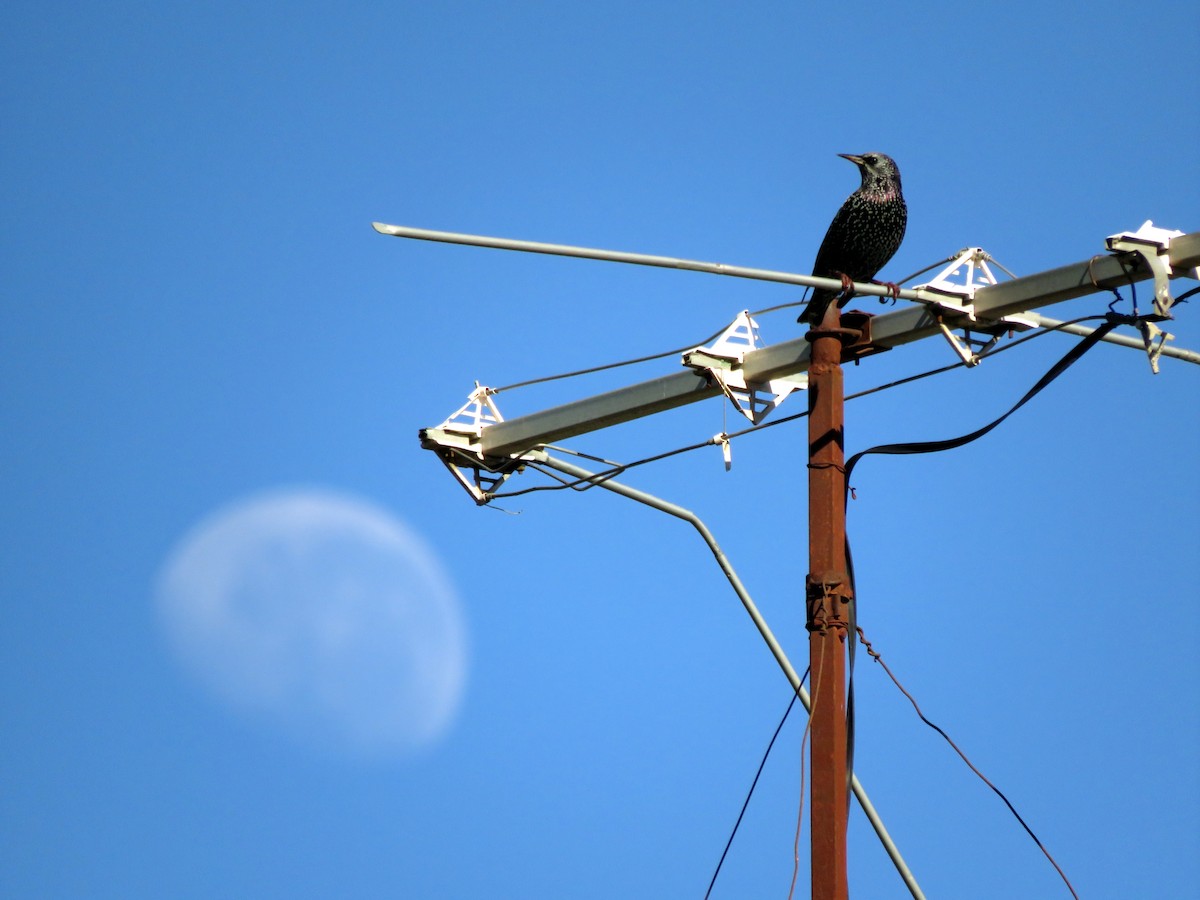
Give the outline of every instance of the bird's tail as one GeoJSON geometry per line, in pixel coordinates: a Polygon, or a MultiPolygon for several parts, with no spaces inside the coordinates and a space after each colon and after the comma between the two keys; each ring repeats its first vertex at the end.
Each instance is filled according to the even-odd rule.
{"type": "Polygon", "coordinates": [[[811,299],[796,321],[815,326],[819,325],[822,321],[829,305],[837,295],[837,292],[817,289],[813,293],[811,299]]]}

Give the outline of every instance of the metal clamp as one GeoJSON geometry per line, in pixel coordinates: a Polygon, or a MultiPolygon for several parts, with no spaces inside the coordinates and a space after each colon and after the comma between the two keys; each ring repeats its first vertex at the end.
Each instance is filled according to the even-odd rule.
{"type": "MultiPolygon", "coordinates": [[[[1148,220],[1135,232],[1123,232],[1106,238],[1106,248],[1115,253],[1135,254],[1151,272],[1154,280],[1153,316],[1159,321],[1172,319],[1171,309],[1174,303],[1169,286],[1171,275],[1175,274],[1169,264],[1169,245],[1172,238],[1180,236],[1184,233],[1156,227],[1148,220]]],[[[1160,328],[1152,318],[1140,317],[1137,323],[1153,374],[1159,373],[1158,361],[1166,342],[1174,339],[1174,335],[1160,328]]]]}
{"type": "Polygon", "coordinates": [[[1154,276],[1154,304],[1155,314],[1165,319],[1172,318],[1170,311],[1173,301],[1170,295],[1169,283],[1172,272],[1168,262],[1169,246],[1171,238],[1182,236],[1183,232],[1154,227],[1151,220],[1147,220],[1136,232],[1123,232],[1106,238],[1106,248],[1112,252],[1137,254],[1154,276]]]}
{"type": "Polygon", "coordinates": [[[806,627],[809,632],[818,631],[823,633],[828,629],[847,632],[849,619],[849,609],[853,599],[848,577],[830,574],[819,576],[810,573],[806,580],[806,627]]]}

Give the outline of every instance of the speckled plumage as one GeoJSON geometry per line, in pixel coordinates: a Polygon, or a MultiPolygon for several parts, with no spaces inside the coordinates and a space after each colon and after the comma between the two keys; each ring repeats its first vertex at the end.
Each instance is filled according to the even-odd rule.
{"type": "MultiPolygon", "coordinates": [[[[906,230],[907,210],[902,194],[899,171],[894,161],[884,153],[871,152],[860,155],[838,154],[858,165],[862,180],[861,186],[848,197],[833,219],[817,254],[812,273],[816,276],[838,278],[844,275],[856,282],[870,281],[895,253],[901,244],[906,230]]],[[[838,295],[837,291],[814,289],[810,300],[797,321],[820,324],[830,302],[838,295]]]]}

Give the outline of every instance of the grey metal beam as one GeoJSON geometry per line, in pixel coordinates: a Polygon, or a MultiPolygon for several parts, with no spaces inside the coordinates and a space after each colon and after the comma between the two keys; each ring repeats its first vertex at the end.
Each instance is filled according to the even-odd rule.
{"type": "Polygon", "coordinates": [[[1104,254],[1092,259],[1060,267],[980,289],[976,292],[974,302],[976,314],[984,318],[993,318],[1008,315],[1073,299],[1102,290],[1124,287],[1132,281],[1143,281],[1152,275],[1143,265],[1131,270],[1129,259],[1123,269],[1120,257],[1104,254]]]}
{"type": "Polygon", "coordinates": [[[692,370],[686,370],[532,414],[496,423],[484,429],[480,441],[481,449],[486,456],[504,457],[525,451],[537,445],[557,442],[575,436],[681,406],[721,394],[720,388],[692,370]]]}
{"type": "Polygon", "coordinates": [[[1174,270],[1179,271],[1200,267],[1200,232],[1193,232],[1173,239],[1169,246],[1169,263],[1174,270]]]}
{"type": "MultiPolygon", "coordinates": [[[[479,448],[488,457],[506,457],[529,449],[716,396],[721,390],[690,369],[492,425],[483,430],[479,448]]],[[[975,313],[985,319],[999,318],[1150,278],[1145,266],[1126,270],[1115,256],[1103,255],[1094,258],[977,290],[974,300],[975,313]]],[[[918,304],[873,317],[871,321],[873,345],[893,348],[940,332],[930,307],[918,304]]],[[[800,337],[747,353],[743,363],[744,374],[749,381],[762,381],[806,371],[809,358],[809,342],[800,337]]],[[[1200,231],[1172,239],[1169,259],[1176,270],[1195,268],[1200,262],[1200,231]]],[[[945,296],[927,290],[902,292],[926,303],[945,301],[945,296]]],[[[862,285],[863,293],[881,293],[878,285],[862,285]]]]}

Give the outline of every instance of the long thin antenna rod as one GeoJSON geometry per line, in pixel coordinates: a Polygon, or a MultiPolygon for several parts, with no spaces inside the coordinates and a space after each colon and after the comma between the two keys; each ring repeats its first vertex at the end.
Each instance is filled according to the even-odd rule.
{"type": "MultiPolygon", "coordinates": [[[[380,234],[404,238],[676,269],[841,291],[842,281],[801,274],[654,255],[419,228],[374,222],[372,227],[380,234]]],[[[1151,277],[1151,273],[1143,266],[1131,271],[1117,256],[1097,256],[1090,260],[980,289],[975,296],[975,312],[995,316],[1003,316],[1151,277]]],[[[1167,261],[1175,273],[1186,274],[1200,266],[1200,231],[1172,238],[1167,261]]],[[[935,291],[903,289],[896,294],[897,298],[927,303],[935,303],[946,298],[935,291]]],[[[853,289],[857,295],[892,296],[891,288],[879,284],[855,282],[853,289]]]]}
{"type": "MultiPolygon", "coordinates": [[[[684,259],[665,256],[461,233],[441,231],[373,222],[373,227],[379,234],[422,240],[597,260],[683,270],[834,290],[842,290],[841,280],[779,271],[684,259]]],[[[855,283],[854,293],[881,296],[892,296],[889,287],[870,283],[855,283]]],[[[923,294],[912,290],[901,290],[898,295],[901,299],[920,300],[923,294]]]]}
{"type": "MultiPolygon", "coordinates": [[[[538,462],[578,479],[585,479],[593,484],[688,522],[695,528],[707,545],[805,708],[811,713],[811,699],[789,659],[713,535],[702,520],[693,512],[660,498],[549,455],[542,450],[526,455],[530,461],[538,462]]],[[[913,898],[925,900],[925,896],[857,777],[851,775],[851,789],[913,898]]]]}

